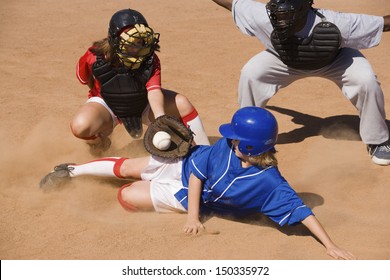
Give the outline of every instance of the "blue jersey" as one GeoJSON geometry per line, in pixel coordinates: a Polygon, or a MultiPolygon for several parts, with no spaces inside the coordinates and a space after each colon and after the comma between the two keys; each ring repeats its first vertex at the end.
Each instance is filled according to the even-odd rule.
{"type": "Polygon", "coordinates": [[[259,166],[251,166],[244,169],[241,165],[241,161],[235,154],[230,140],[222,138],[212,146],[196,146],[187,157],[183,158],[182,173],[182,178],[183,188],[174,195],[187,210],[188,208],[188,183],[190,175],[193,174],[203,182],[203,189],[201,197],[201,212],[210,212],[218,214],[240,217],[251,215],[256,213],[260,213],[264,214],[281,226],[287,223],[290,225],[301,221],[313,213],[303,202],[282,176],[276,167],[271,167],[263,168],[259,166]]]}

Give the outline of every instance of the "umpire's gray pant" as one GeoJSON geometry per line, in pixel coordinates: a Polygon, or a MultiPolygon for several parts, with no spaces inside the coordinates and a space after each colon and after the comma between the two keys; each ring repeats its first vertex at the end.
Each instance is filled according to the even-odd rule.
{"type": "Polygon", "coordinates": [[[360,135],[364,143],[369,144],[379,144],[389,140],[389,131],[385,121],[384,98],[380,84],[368,60],[358,50],[347,48],[343,48],[334,63],[317,70],[299,70],[287,67],[277,56],[268,51],[262,51],[248,61],[241,71],[238,93],[240,107],[251,106],[265,107],[270,98],[277,93],[278,90],[287,86],[296,80],[307,77],[321,77],[334,81],[342,91],[345,97],[356,107],[359,112],[360,120],[360,135]]]}

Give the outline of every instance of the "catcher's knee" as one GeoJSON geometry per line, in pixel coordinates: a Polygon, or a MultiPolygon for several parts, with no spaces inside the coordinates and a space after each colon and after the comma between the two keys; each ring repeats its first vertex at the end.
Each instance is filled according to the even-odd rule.
{"type": "Polygon", "coordinates": [[[138,211],[137,207],[133,205],[130,201],[131,201],[131,199],[126,193],[126,189],[131,187],[132,183],[127,183],[120,188],[118,192],[117,198],[120,204],[125,210],[129,211],[134,212],[138,211]]]}
{"type": "Polygon", "coordinates": [[[192,111],[193,107],[193,106],[187,97],[181,94],[177,94],[175,98],[175,102],[181,116],[182,114],[186,115],[187,113],[192,111]]]}
{"type": "Polygon", "coordinates": [[[74,118],[70,124],[70,128],[72,132],[73,135],[78,138],[86,140],[92,140],[97,138],[97,136],[93,135],[92,136],[88,135],[90,130],[90,125],[85,119],[78,117],[80,118],[74,118]]]}

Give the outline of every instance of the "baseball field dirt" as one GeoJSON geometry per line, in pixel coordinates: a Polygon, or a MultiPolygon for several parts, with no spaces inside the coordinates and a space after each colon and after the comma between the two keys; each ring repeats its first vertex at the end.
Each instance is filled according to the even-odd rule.
{"type": "MultiPolygon", "coordinates": [[[[123,210],[116,200],[117,191],[124,181],[92,178],[78,178],[57,191],[45,193],[38,188],[39,180],[57,164],[67,162],[82,163],[93,159],[84,143],[72,135],[69,126],[72,116],[87,99],[87,88],[77,81],[75,71],[78,59],[94,41],[106,36],[110,17],[115,11],[125,8],[133,8],[143,13],[152,28],[161,34],[160,38],[163,87],[186,95],[196,107],[213,142],[220,137],[218,130],[219,124],[229,122],[232,115],[238,107],[237,88],[240,70],[247,60],[264,48],[257,39],[245,36],[235,26],[230,13],[209,0],[134,0],[130,1],[82,0],[53,1],[45,0],[21,0],[17,1],[2,1],[0,15],[0,82],[1,86],[0,135],[0,200],[0,259],[5,260],[107,260],[183,260],[200,259],[221,260],[225,259],[274,260],[330,260],[323,246],[301,226],[280,229],[263,216],[246,222],[213,217],[205,221],[205,226],[212,231],[219,231],[218,235],[187,236],[181,232],[187,216],[183,214],[130,213],[123,210]]],[[[280,171],[316,215],[335,242],[353,253],[361,260],[390,260],[390,168],[373,164],[368,156],[365,145],[360,141],[357,111],[343,96],[335,84],[320,78],[303,79],[280,91],[267,105],[278,119],[280,133],[277,147],[280,171]]],[[[390,113],[389,32],[384,34],[380,46],[362,51],[371,63],[385,93],[386,113],[390,113]]],[[[348,12],[381,15],[390,14],[390,2],[386,0],[369,1],[365,0],[316,0],[315,6],[348,12]]],[[[146,155],[141,140],[132,140],[120,125],[115,130],[112,137],[113,146],[105,155],[127,157],[146,155]]]]}

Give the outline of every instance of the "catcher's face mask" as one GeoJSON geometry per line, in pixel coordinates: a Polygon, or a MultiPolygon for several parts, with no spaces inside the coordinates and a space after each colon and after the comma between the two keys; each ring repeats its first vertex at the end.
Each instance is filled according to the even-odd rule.
{"type": "Polygon", "coordinates": [[[117,55],[119,60],[122,65],[132,70],[138,69],[141,65],[145,58],[149,57],[153,52],[155,47],[159,40],[159,33],[154,33],[152,29],[148,27],[143,24],[136,24],[134,27],[126,29],[122,32],[119,36],[118,46],[114,46],[116,55],[117,55]]]}
{"type": "Polygon", "coordinates": [[[306,18],[308,10],[310,9],[313,2],[312,0],[270,0],[266,6],[267,12],[270,19],[272,25],[279,39],[283,41],[290,37],[299,30],[295,30],[298,24],[299,24],[306,18]]]}

